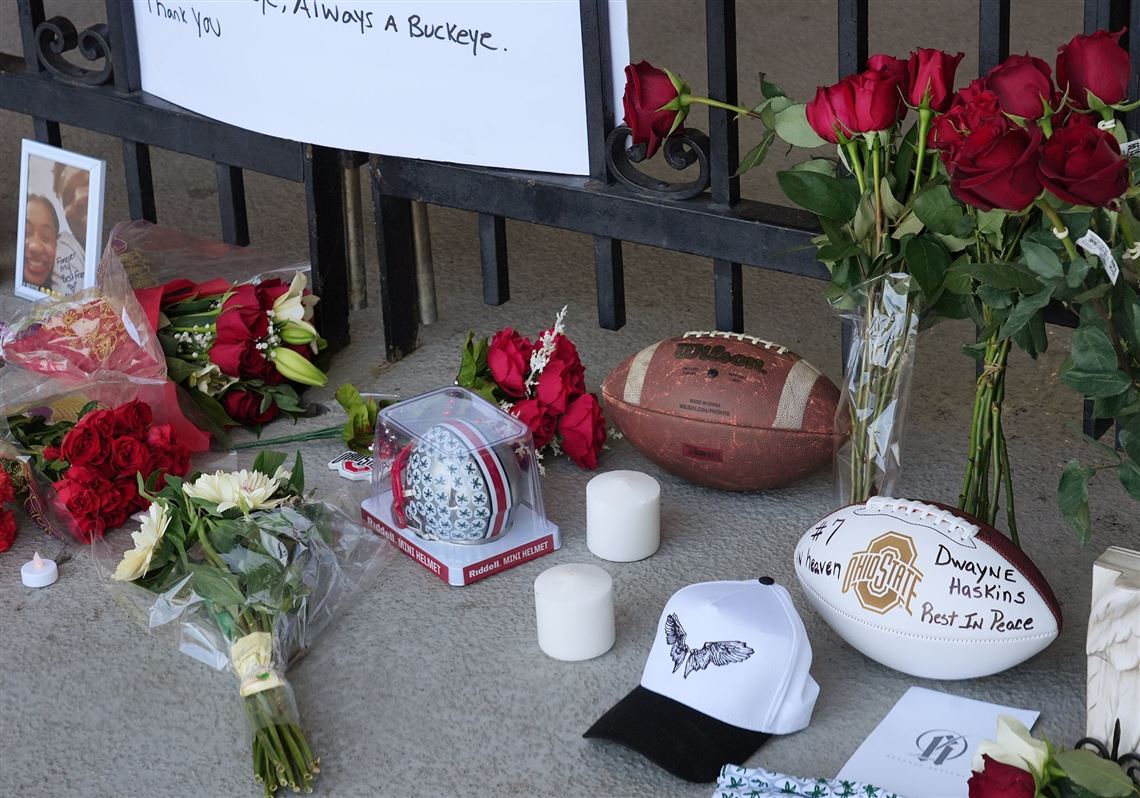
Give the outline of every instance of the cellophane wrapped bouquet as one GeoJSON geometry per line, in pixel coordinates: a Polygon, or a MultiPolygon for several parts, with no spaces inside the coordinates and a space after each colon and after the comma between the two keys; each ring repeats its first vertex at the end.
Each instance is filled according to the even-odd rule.
{"type": "Polygon", "coordinates": [[[388,544],[332,505],[306,499],[300,455],[289,468],[284,453],[261,452],[250,469],[200,474],[188,480],[168,476],[161,491],[154,485],[140,485],[140,494],[150,501],[144,520],[131,535],[133,546],[124,550],[124,539],[104,541],[94,548],[97,563],[149,629],[174,631],[181,651],[217,669],[229,668],[235,673],[250,732],[253,775],[268,797],[280,790],[310,791],[321,764],[302,729],[286,669],[360,591],[370,584],[395,553],[388,544]]]}

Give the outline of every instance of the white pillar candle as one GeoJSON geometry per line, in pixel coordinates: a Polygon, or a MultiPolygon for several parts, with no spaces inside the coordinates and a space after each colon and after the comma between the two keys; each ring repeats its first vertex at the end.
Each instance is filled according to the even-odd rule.
{"type": "Polygon", "coordinates": [[[605,570],[595,565],[570,563],[552,567],[536,577],[534,588],[538,639],[541,650],[552,658],[568,661],[579,661],[594,658],[608,651],[615,643],[615,632],[612,578],[605,570]]]}
{"type": "Polygon", "coordinates": [[[25,562],[21,568],[21,578],[24,585],[30,587],[45,587],[54,583],[58,577],[58,569],[56,563],[51,559],[42,557],[37,550],[32,561],[25,562]]]}
{"type": "Polygon", "coordinates": [[[606,560],[621,562],[630,562],[646,558],[656,552],[660,543],[660,485],[654,478],[636,471],[620,470],[597,475],[587,484],[587,546],[594,555],[606,560]]]}

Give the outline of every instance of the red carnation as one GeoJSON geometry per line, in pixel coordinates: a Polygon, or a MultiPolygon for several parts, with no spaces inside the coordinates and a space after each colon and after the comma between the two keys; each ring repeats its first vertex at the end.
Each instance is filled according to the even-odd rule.
{"type": "Polygon", "coordinates": [[[540,449],[550,443],[556,433],[556,417],[536,399],[526,399],[516,402],[511,412],[531,429],[536,449],[540,449]]]}
{"type": "Polygon", "coordinates": [[[116,422],[113,412],[108,409],[99,409],[88,412],[77,422],[76,426],[85,428],[94,431],[100,438],[110,438],[115,435],[116,422]]]}
{"type": "Polygon", "coordinates": [[[12,511],[0,508],[0,553],[10,548],[16,538],[18,526],[16,516],[12,511]]]}
{"type": "Polygon", "coordinates": [[[562,439],[561,447],[574,463],[584,468],[593,469],[597,467],[597,458],[603,448],[606,437],[605,419],[595,394],[582,394],[572,401],[558,422],[558,432],[562,439]]]}
{"type": "Polygon", "coordinates": [[[128,474],[133,477],[146,463],[149,457],[149,452],[146,446],[138,440],[129,436],[121,436],[112,442],[111,464],[119,474],[128,474]]]}
{"type": "Polygon", "coordinates": [[[110,454],[110,447],[108,439],[101,436],[96,430],[94,425],[85,424],[81,422],[66,433],[61,442],[60,453],[72,466],[79,465],[100,465],[106,462],[110,454]]]}
{"type": "Polygon", "coordinates": [[[0,506],[11,502],[15,497],[15,489],[10,475],[4,464],[8,461],[4,460],[0,460],[0,506]]]}
{"type": "Polygon", "coordinates": [[[1088,98],[1090,94],[1106,105],[1113,105],[1126,101],[1131,70],[1130,58],[1127,51],[1118,45],[1125,28],[1113,33],[1101,30],[1089,35],[1077,35],[1067,44],[1060,47],[1056,62],[1056,77],[1059,88],[1064,92],[1067,88],[1069,102],[1077,108],[1085,109],[1089,107],[1088,98]]]}
{"type": "Polygon", "coordinates": [[[529,341],[509,326],[496,333],[490,341],[487,356],[487,364],[496,383],[503,392],[512,397],[522,397],[526,394],[525,381],[530,369],[529,363],[534,347],[529,341]]]}

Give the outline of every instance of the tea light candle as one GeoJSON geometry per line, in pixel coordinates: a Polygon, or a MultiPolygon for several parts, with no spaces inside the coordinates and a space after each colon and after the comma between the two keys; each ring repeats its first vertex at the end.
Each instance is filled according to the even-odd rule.
{"type": "Polygon", "coordinates": [[[32,560],[23,564],[21,568],[21,578],[24,586],[39,588],[53,584],[58,579],[58,570],[55,561],[51,559],[42,558],[37,550],[32,560]]]}
{"type": "Polygon", "coordinates": [[[539,647],[550,657],[566,661],[579,661],[594,658],[608,651],[615,643],[615,626],[612,579],[605,570],[595,565],[571,563],[552,567],[538,576],[534,584],[535,603],[539,647]]]}
{"type": "Polygon", "coordinates": [[[647,558],[657,551],[660,544],[660,485],[654,478],[636,471],[621,470],[601,474],[591,479],[587,486],[587,545],[591,552],[602,559],[620,562],[630,562],[647,558]]]}

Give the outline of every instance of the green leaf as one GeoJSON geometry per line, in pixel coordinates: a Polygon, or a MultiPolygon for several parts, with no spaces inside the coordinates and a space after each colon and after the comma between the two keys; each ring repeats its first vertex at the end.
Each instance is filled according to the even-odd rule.
{"type": "Polygon", "coordinates": [[[825,158],[809,158],[790,167],[790,171],[808,171],[815,172],[832,177],[836,177],[837,165],[833,160],[825,158]]]}
{"type": "Polygon", "coordinates": [[[923,223],[934,232],[946,235],[955,235],[958,230],[958,225],[963,216],[962,207],[952,196],[947,185],[939,183],[923,189],[912,198],[912,205],[914,212],[923,223]]]}
{"type": "Polygon", "coordinates": [[[299,450],[296,454],[288,486],[291,491],[299,495],[304,494],[305,478],[302,458],[299,450]]]}
{"type": "Polygon", "coordinates": [[[969,357],[980,362],[984,360],[986,351],[988,347],[988,341],[979,341],[972,344],[967,344],[962,346],[962,352],[969,357]]]}
{"type": "Polygon", "coordinates": [[[754,113],[759,114],[761,121],[766,128],[770,130],[775,130],[777,114],[794,104],[794,100],[785,96],[779,96],[767,99],[754,109],[754,113]]]}
{"type": "Polygon", "coordinates": [[[192,563],[188,566],[191,576],[191,587],[197,595],[220,608],[234,608],[239,609],[245,604],[245,598],[238,585],[236,577],[213,566],[202,564],[192,563]]]}
{"type": "Polygon", "coordinates": [[[769,98],[786,95],[784,90],[776,84],[767,80],[767,75],[763,72],[759,72],[759,78],[762,97],[769,98]]]}
{"type": "Polygon", "coordinates": [[[256,457],[253,464],[252,469],[265,475],[271,477],[276,473],[277,469],[283,465],[286,459],[285,453],[269,450],[262,450],[256,457]]]}
{"type": "Polygon", "coordinates": [[[1120,482],[1128,494],[1135,500],[1140,501],[1140,467],[1132,462],[1125,462],[1117,469],[1120,482]]]}
{"type": "Polygon", "coordinates": [[[970,295],[973,291],[973,279],[970,274],[963,272],[961,268],[961,264],[968,262],[968,257],[963,255],[953,262],[944,279],[945,291],[952,293],[962,295],[970,295]]]}
{"type": "Polygon", "coordinates": [[[1037,293],[1022,297],[1010,312],[999,333],[1001,338],[1008,338],[1029,323],[1030,319],[1049,303],[1052,295],[1052,288],[1048,288],[1037,293]]]}
{"type": "Polygon", "coordinates": [[[980,284],[977,289],[977,295],[987,306],[993,309],[1002,309],[1010,307],[1013,303],[1013,293],[1007,290],[1001,290],[985,284],[980,284]]]}
{"type": "Polygon", "coordinates": [[[973,263],[959,259],[953,265],[948,279],[957,280],[961,274],[1001,290],[1015,290],[1023,294],[1032,293],[1040,289],[1039,280],[1023,266],[1013,263],[973,263]]]}
{"type": "Polygon", "coordinates": [[[1075,304],[1083,304],[1102,297],[1111,291],[1113,286],[1109,283],[1103,283],[1092,288],[1073,297],[1072,302],[1075,304]]]}
{"type": "Polygon", "coordinates": [[[859,192],[853,181],[839,179],[814,172],[789,170],[777,173],[778,181],[783,191],[793,202],[818,215],[844,223],[851,221],[855,216],[859,201],[859,192]]]}
{"type": "Polygon", "coordinates": [[[1087,749],[1076,749],[1055,753],[1055,760],[1072,782],[1103,798],[1125,798],[1135,793],[1131,780],[1116,762],[1102,758],[1087,749]]]}
{"type": "Polygon", "coordinates": [[[1050,249],[1042,245],[1028,241],[1023,241],[1021,247],[1026,259],[1026,263],[1033,272],[1047,279],[1061,278],[1064,274],[1064,269],[1058,256],[1050,249]]]}
{"type": "Polygon", "coordinates": [[[899,240],[903,238],[907,235],[917,235],[926,227],[922,222],[913,212],[904,216],[892,234],[892,238],[899,240]]]}
{"type": "Polygon", "coordinates": [[[346,412],[352,407],[361,404],[363,401],[359,392],[352,383],[345,382],[336,389],[335,398],[336,400],[346,412]]]}
{"type": "Polygon", "coordinates": [[[1111,372],[1117,370],[1117,362],[1116,353],[1107,334],[1100,329],[1087,327],[1080,327],[1072,336],[1072,356],[1075,366],[1081,370],[1093,372],[1111,372]]]}
{"type": "Polygon", "coordinates": [[[895,185],[899,187],[898,192],[899,197],[905,197],[911,182],[911,171],[917,152],[916,146],[918,127],[917,123],[910,127],[899,146],[898,153],[892,166],[895,185]]]}
{"type": "Polygon", "coordinates": [[[1131,384],[1127,375],[1119,370],[1111,371],[1089,371],[1074,367],[1062,372],[1062,380],[1073,389],[1090,398],[1101,398],[1114,396],[1127,390],[1131,384]]]}
{"type": "Polygon", "coordinates": [[[805,104],[794,104],[776,113],[774,127],[779,136],[787,143],[797,147],[812,148],[823,146],[826,142],[816,134],[807,121],[805,104]]]}
{"type": "Polygon", "coordinates": [[[905,240],[903,254],[910,274],[915,278],[926,297],[933,297],[941,288],[947,271],[950,265],[950,257],[946,250],[937,240],[930,236],[919,236],[905,240]]]}
{"type": "Polygon", "coordinates": [[[190,390],[186,392],[211,423],[220,428],[241,426],[229,416],[218,400],[199,390],[190,390]]]}
{"type": "Polygon", "coordinates": [[[890,187],[888,180],[884,177],[881,181],[880,186],[880,192],[883,208],[889,218],[893,221],[898,220],[902,216],[906,209],[895,197],[890,187]]]}
{"type": "Polygon", "coordinates": [[[738,176],[743,174],[762,163],[766,156],[775,137],[775,133],[770,131],[765,134],[757,145],[748,152],[742,160],[738,169],[735,174],[738,176]]]}
{"type": "Polygon", "coordinates": [[[965,319],[970,317],[974,303],[971,296],[955,294],[945,290],[931,309],[935,313],[944,318],[953,319],[965,319]]]}
{"type": "Polygon", "coordinates": [[[1062,472],[1058,486],[1057,501],[1064,517],[1077,532],[1081,546],[1087,545],[1091,537],[1091,526],[1088,502],[1088,482],[1093,474],[1092,469],[1083,468],[1075,457],[1067,462],[1062,472]]]}
{"type": "Polygon", "coordinates": [[[166,361],[168,377],[172,382],[180,384],[184,383],[193,372],[197,371],[199,367],[190,363],[183,359],[176,357],[167,356],[166,361]]]}
{"type": "MultiPolygon", "coordinates": [[[[1093,413],[1095,418],[1115,418],[1123,414],[1127,407],[1137,401],[1137,394],[1135,388],[1130,388],[1129,390],[1111,397],[1098,398],[1094,400],[1093,413]]],[[[1138,454],[1140,454],[1140,439],[1138,442],[1138,454]]],[[[1136,457],[1136,461],[1140,463],[1140,457],[1136,457]]]]}
{"type": "Polygon", "coordinates": [[[1135,463],[1140,465],[1140,413],[1138,413],[1124,423],[1121,432],[1121,436],[1123,448],[1130,459],[1135,463]]]}
{"type": "Polygon", "coordinates": [[[1086,258],[1082,257],[1075,260],[1068,265],[1068,270],[1065,276],[1066,284],[1071,288],[1077,288],[1081,285],[1091,268],[1090,261],[1086,258]]]}

